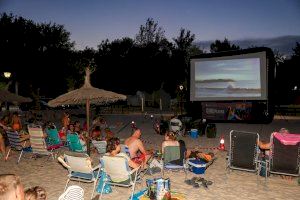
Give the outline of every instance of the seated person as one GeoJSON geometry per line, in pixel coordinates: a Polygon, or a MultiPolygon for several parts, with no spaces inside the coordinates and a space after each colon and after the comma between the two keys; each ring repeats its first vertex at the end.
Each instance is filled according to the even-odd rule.
{"type": "Polygon", "coordinates": [[[183,140],[179,140],[181,151],[187,150],[186,151],[185,157],[186,159],[190,158],[194,158],[199,159],[207,163],[207,162],[211,161],[214,157],[215,156],[214,153],[210,152],[206,153],[200,151],[194,150],[189,150],[187,149],[184,141],[183,140]]]}
{"type": "Polygon", "coordinates": [[[25,191],[25,200],[46,200],[47,198],[45,189],[39,186],[35,186],[30,188],[25,191]]]}
{"type": "Polygon", "coordinates": [[[107,151],[106,155],[113,156],[119,156],[123,157],[128,161],[128,165],[132,168],[138,168],[140,165],[132,161],[126,153],[120,152],[121,151],[121,147],[119,138],[113,137],[114,138],[110,138],[107,142],[107,151]]]}
{"type": "Polygon", "coordinates": [[[144,146],[143,143],[140,138],[142,133],[140,129],[136,129],[132,134],[130,137],[125,140],[124,144],[128,146],[129,151],[131,159],[132,159],[136,162],[143,165],[143,167],[150,158],[152,153],[148,151],[146,151],[144,146]]]}
{"type": "MultiPolygon", "coordinates": [[[[268,154],[269,149],[270,151],[271,146],[271,142],[269,141],[258,141],[258,145],[260,149],[265,151],[266,154],[268,154]]],[[[288,133],[289,133],[289,130],[285,128],[281,128],[279,131],[279,133],[283,134],[288,133]]]]}
{"type": "Polygon", "coordinates": [[[24,190],[23,186],[20,181],[20,179],[18,176],[11,174],[4,174],[0,175],[0,200],[24,200],[24,190]]]}
{"type": "Polygon", "coordinates": [[[104,129],[106,136],[106,140],[108,140],[110,138],[114,137],[114,133],[110,130],[111,129],[107,127],[107,128],[104,129]]]}
{"type": "Polygon", "coordinates": [[[83,130],[81,130],[81,125],[79,121],[75,121],[74,124],[74,131],[78,133],[79,133],[83,130]]]}
{"type": "Polygon", "coordinates": [[[14,131],[20,131],[22,128],[21,120],[17,112],[13,113],[13,115],[11,121],[11,126],[14,131]]]}
{"type": "Polygon", "coordinates": [[[179,142],[176,139],[176,134],[174,132],[170,131],[165,134],[165,139],[162,144],[162,153],[164,153],[164,148],[167,146],[180,146],[179,142]]]}
{"type": "Polygon", "coordinates": [[[98,141],[102,140],[102,136],[100,126],[95,126],[92,131],[92,139],[95,140],[100,140],[98,141]]]}

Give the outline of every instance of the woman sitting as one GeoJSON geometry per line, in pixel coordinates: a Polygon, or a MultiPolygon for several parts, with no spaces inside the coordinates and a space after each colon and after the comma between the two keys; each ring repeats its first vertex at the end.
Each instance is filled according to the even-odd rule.
{"type": "Polygon", "coordinates": [[[164,153],[164,148],[168,146],[180,146],[179,142],[176,139],[176,134],[174,132],[170,131],[165,134],[165,139],[163,143],[162,144],[162,153],[164,153]]]}
{"type": "Polygon", "coordinates": [[[139,167],[140,165],[132,161],[126,153],[121,152],[121,147],[119,138],[113,137],[114,138],[110,138],[107,142],[106,153],[107,151],[106,155],[113,156],[119,156],[124,157],[127,161],[129,166],[134,169],[139,167]]]}
{"type": "Polygon", "coordinates": [[[92,131],[92,139],[94,140],[98,140],[98,141],[102,140],[102,136],[100,126],[98,126],[98,125],[94,127],[92,131]]]}

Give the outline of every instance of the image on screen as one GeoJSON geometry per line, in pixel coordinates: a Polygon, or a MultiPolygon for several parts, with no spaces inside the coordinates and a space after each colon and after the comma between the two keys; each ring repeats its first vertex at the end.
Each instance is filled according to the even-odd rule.
{"type": "Polygon", "coordinates": [[[193,71],[191,79],[192,89],[191,94],[191,99],[198,100],[239,100],[262,99],[266,99],[266,73],[265,60],[262,56],[258,56],[255,54],[257,56],[242,56],[213,59],[198,59],[193,61],[193,71]]]}

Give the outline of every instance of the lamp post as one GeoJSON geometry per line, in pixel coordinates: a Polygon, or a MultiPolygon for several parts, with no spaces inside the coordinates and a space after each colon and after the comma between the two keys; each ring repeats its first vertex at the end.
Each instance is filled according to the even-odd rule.
{"type": "Polygon", "coordinates": [[[183,99],[183,92],[184,86],[182,85],[179,86],[180,94],[180,113],[182,116],[182,107],[183,107],[182,105],[183,101],[182,103],[183,99]]]}
{"type": "MultiPolygon", "coordinates": [[[[12,75],[12,73],[7,71],[5,72],[3,72],[4,77],[8,79],[10,79],[12,75]]],[[[15,81],[15,94],[19,95],[18,94],[18,83],[19,82],[15,81]]],[[[9,87],[9,86],[11,82],[9,82],[7,87],[9,87]]]]}

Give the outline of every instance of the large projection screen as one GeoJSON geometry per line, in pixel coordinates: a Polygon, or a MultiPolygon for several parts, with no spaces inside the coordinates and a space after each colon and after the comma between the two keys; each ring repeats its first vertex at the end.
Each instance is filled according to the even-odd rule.
{"type": "Polygon", "coordinates": [[[248,100],[267,100],[268,97],[267,92],[267,62],[266,53],[264,50],[263,52],[251,53],[227,56],[196,58],[192,58],[190,62],[191,71],[190,88],[190,101],[216,101],[239,100],[247,101],[248,100]]]}

